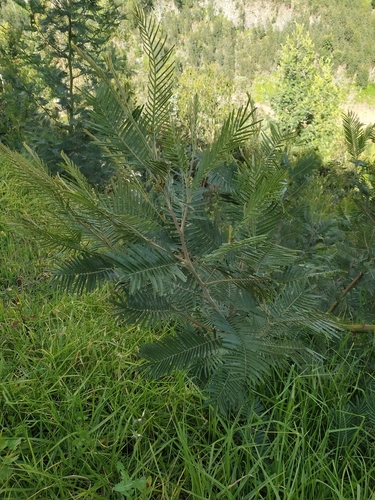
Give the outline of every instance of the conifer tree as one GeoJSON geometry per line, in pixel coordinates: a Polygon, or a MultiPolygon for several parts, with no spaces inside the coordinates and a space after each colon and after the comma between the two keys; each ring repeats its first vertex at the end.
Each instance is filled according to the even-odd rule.
{"type": "MultiPolygon", "coordinates": [[[[102,53],[111,48],[110,40],[119,23],[120,17],[114,3],[103,3],[98,0],[32,0],[28,1],[18,0],[22,10],[19,14],[24,21],[17,31],[8,29],[9,35],[17,37],[13,52],[2,50],[1,66],[6,69],[4,76],[9,94],[15,93],[28,96],[24,104],[28,106],[26,113],[33,112],[33,120],[29,119],[25,124],[20,124],[19,138],[23,137],[55,171],[60,161],[60,151],[64,150],[93,182],[100,182],[103,159],[99,149],[89,144],[91,140],[84,131],[84,122],[88,117],[82,91],[95,83],[96,76],[88,64],[76,55],[73,49],[74,44],[90,52],[100,62],[102,53]]],[[[11,108],[7,119],[12,122],[11,108]]],[[[3,138],[7,143],[7,135],[3,138]]]]}

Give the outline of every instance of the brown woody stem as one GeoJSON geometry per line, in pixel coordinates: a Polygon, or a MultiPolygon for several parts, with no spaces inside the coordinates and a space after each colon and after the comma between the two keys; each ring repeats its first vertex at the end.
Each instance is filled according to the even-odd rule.
{"type": "Polygon", "coordinates": [[[330,307],[327,312],[332,313],[337,306],[338,306],[341,301],[347,294],[360,280],[363,276],[363,272],[360,272],[342,293],[339,299],[333,303],[330,307]]]}

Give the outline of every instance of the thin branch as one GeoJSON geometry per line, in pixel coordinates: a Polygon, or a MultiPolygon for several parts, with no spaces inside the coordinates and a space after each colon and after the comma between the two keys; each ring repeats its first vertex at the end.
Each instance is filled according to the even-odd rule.
{"type": "Polygon", "coordinates": [[[375,216],[369,209],[367,205],[364,205],[363,208],[365,212],[370,218],[374,223],[375,221],[375,216]]]}
{"type": "Polygon", "coordinates": [[[257,283],[266,283],[264,282],[272,283],[272,280],[269,278],[260,277],[254,278],[246,278],[236,277],[234,278],[226,278],[215,280],[209,282],[205,282],[206,287],[207,286],[211,286],[216,284],[227,283],[234,283],[234,284],[243,282],[252,283],[256,282],[257,283]]]}
{"type": "Polygon", "coordinates": [[[195,325],[196,326],[207,331],[207,332],[211,332],[213,331],[212,327],[210,327],[201,322],[197,320],[192,316],[188,314],[185,314],[179,310],[179,309],[174,306],[172,306],[172,309],[176,311],[181,317],[189,321],[195,325]]]}
{"type": "Polygon", "coordinates": [[[339,325],[346,330],[349,330],[353,332],[364,333],[370,331],[374,331],[375,333],[375,325],[367,324],[355,324],[351,325],[339,325]]]}
{"type": "MultiPolygon", "coordinates": [[[[173,209],[171,202],[165,188],[164,190],[164,194],[166,202],[174,223],[176,229],[179,235],[181,243],[183,255],[184,258],[181,260],[186,266],[189,271],[194,277],[200,286],[204,296],[213,308],[221,314],[215,302],[211,296],[205,284],[197,272],[190,258],[190,255],[187,246],[184,233],[184,227],[180,226],[178,222],[177,217],[173,209]]],[[[185,224],[186,220],[187,212],[186,210],[184,214],[185,218],[182,222],[185,224]]]]}
{"type": "Polygon", "coordinates": [[[360,272],[343,292],[338,300],[334,302],[328,310],[327,313],[332,313],[337,306],[338,306],[341,301],[347,294],[360,280],[363,276],[363,272],[360,272]]]}

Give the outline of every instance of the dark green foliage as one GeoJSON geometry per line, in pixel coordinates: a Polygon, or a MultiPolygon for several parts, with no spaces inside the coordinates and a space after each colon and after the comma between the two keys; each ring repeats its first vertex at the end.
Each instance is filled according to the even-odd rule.
{"type": "Polygon", "coordinates": [[[344,135],[350,162],[340,167],[332,164],[323,169],[320,157],[303,158],[294,163],[285,163],[289,178],[285,207],[292,218],[280,224],[279,233],[280,243],[294,249],[302,249],[299,258],[314,273],[309,278],[309,282],[316,292],[318,309],[332,312],[346,324],[346,328],[359,332],[373,331],[375,297],[373,284],[375,277],[374,259],[375,249],[375,234],[374,227],[375,215],[374,198],[373,165],[365,160],[366,147],[373,137],[373,126],[363,126],[354,113],[348,112],[343,118],[344,135]],[[350,326],[350,322],[356,323],[350,326]]]}
{"type": "Polygon", "coordinates": [[[67,0],[63,2],[44,1],[20,2],[23,7],[19,14],[21,20],[18,28],[6,27],[0,63],[4,82],[3,97],[3,112],[2,141],[12,147],[19,149],[25,140],[48,164],[53,171],[61,171],[59,164],[62,149],[75,162],[86,176],[94,183],[98,184],[111,174],[109,167],[105,162],[99,148],[90,144],[91,140],[84,130],[87,117],[87,106],[80,91],[95,84],[96,78],[89,65],[74,53],[74,44],[90,52],[96,57],[111,48],[112,38],[120,20],[115,4],[108,4],[105,8],[98,1],[76,0],[67,0]]]}
{"type": "Polygon", "coordinates": [[[228,115],[213,143],[203,151],[197,148],[193,126],[190,141],[185,142],[177,133],[168,113],[173,73],[169,53],[154,21],[137,8],[136,16],[149,62],[148,100],[142,108],[133,106],[128,89],[122,86],[116,73],[110,75],[80,50],[81,56],[90,64],[101,80],[97,93],[88,96],[92,110],[90,123],[98,142],[117,167],[117,177],[107,193],[95,192],[69,159],[64,155],[67,178],[52,178],[36,155],[31,162],[1,146],[2,160],[23,185],[38,195],[44,207],[40,214],[24,214],[24,227],[31,229],[48,245],[70,251],[55,270],[55,278],[64,289],[81,292],[107,281],[115,284],[114,300],[118,316],[124,323],[141,325],[156,329],[168,325],[172,331],[161,342],[141,347],[141,356],[147,357],[149,373],[160,376],[177,369],[188,369],[197,382],[204,385],[209,400],[216,403],[222,412],[238,407],[248,400],[248,392],[263,380],[271,368],[312,355],[317,338],[332,337],[336,328],[330,318],[316,309],[316,297],[309,285],[310,268],[299,261],[297,252],[279,245],[276,233],[283,217],[282,200],[284,189],[285,170],[281,167],[285,154],[285,137],[274,127],[268,136],[261,131],[251,102],[228,115]],[[233,155],[246,144],[250,144],[246,160],[236,161],[233,155]]]}

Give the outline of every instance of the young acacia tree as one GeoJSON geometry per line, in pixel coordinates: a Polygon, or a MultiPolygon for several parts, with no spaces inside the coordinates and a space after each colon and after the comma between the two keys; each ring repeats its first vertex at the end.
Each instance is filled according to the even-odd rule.
{"type": "Polygon", "coordinates": [[[37,213],[24,214],[20,222],[47,245],[64,250],[65,255],[53,272],[62,289],[81,293],[109,281],[115,285],[116,311],[122,322],[154,329],[169,326],[169,334],[159,341],[140,347],[140,355],[147,360],[148,375],[161,376],[177,369],[187,369],[195,381],[203,386],[209,401],[216,403],[222,411],[237,408],[248,399],[249,390],[262,380],[272,367],[310,354],[316,337],[333,335],[335,327],[330,318],[316,310],[314,293],[309,289],[309,269],[295,264],[296,252],[277,245],[272,235],[281,221],[285,173],[281,167],[285,139],[274,128],[270,136],[263,135],[251,102],[229,114],[212,144],[203,151],[198,149],[195,130],[197,105],[193,103],[190,136],[187,140],[179,136],[170,117],[169,105],[173,87],[174,63],[154,20],[137,8],[136,17],[149,63],[148,100],[143,107],[134,106],[128,89],[122,86],[108,59],[109,71],[104,71],[88,56],[77,50],[97,73],[102,82],[96,92],[86,96],[92,109],[91,124],[96,140],[117,168],[117,177],[107,193],[96,192],[64,154],[65,167],[69,177],[52,177],[37,156],[28,159],[1,146],[1,160],[25,187],[39,199],[42,207],[37,213]],[[247,159],[236,160],[244,144],[250,144],[247,159]]]}

